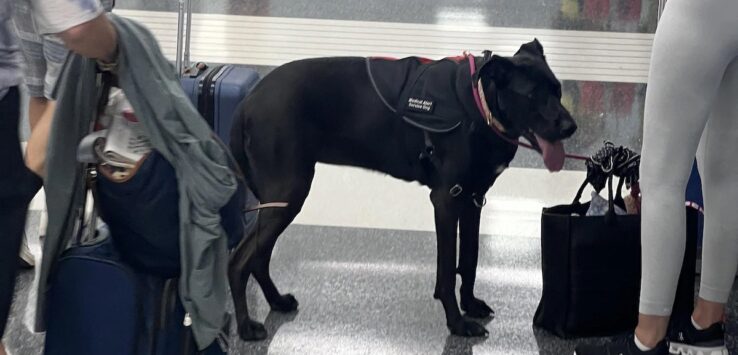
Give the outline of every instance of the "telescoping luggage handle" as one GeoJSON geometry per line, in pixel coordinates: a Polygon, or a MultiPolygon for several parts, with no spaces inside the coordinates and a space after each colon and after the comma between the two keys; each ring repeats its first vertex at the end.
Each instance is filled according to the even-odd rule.
{"type": "Polygon", "coordinates": [[[176,68],[179,75],[182,75],[184,68],[190,67],[190,48],[192,8],[191,0],[178,0],[178,24],[176,44],[176,68]]]}
{"type": "MultiPolygon", "coordinates": [[[[178,75],[182,76],[186,74],[192,77],[197,77],[202,72],[207,69],[207,65],[203,63],[198,63],[194,66],[190,68],[190,48],[192,10],[191,0],[178,0],[178,22],[176,52],[176,67],[178,75]]],[[[245,213],[268,208],[284,208],[288,206],[288,202],[273,202],[269,203],[261,203],[255,206],[246,207],[243,212],[245,213]]],[[[218,140],[226,152],[229,152],[228,147],[218,140]]],[[[231,155],[230,160],[235,161],[231,155]]]]}
{"type": "MultiPolygon", "coordinates": [[[[76,228],[72,243],[75,245],[86,245],[91,243],[97,238],[97,223],[98,215],[96,182],[98,171],[94,162],[85,162],[84,175],[85,184],[83,196],[83,201],[77,209],[76,228]],[[87,198],[90,191],[92,195],[91,211],[87,212],[87,198]]],[[[95,115],[95,119],[90,122],[89,131],[91,134],[95,129],[97,119],[104,111],[107,105],[111,88],[112,87],[113,75],[110,71],[101,71],[98,75],[99,80],[102,84],[97,103],[95,115]]],[[[84,139],[78,149],[83,150],[84,139]]],[[[90,144],[96,144],[93,140],[90,144]]],[[[87,147],[92,151],[93,147],[87,147]]],[[[78,160],[81,158],[78,153],[78,160]]],[[[89,154],[94,156],[94,152],[89,154]]]]}
{"type": "Polygon", "coordinates": [[[198,77],[204,71],[209,68],[205,63],[199,62],[191,66],[190,43],[191,45],[192,11],[192,7],[191,0],[178,0],[178,24],[176,42],[176,68],[178,75],[182,76],[187,75],[192,78],[198,77]]]}

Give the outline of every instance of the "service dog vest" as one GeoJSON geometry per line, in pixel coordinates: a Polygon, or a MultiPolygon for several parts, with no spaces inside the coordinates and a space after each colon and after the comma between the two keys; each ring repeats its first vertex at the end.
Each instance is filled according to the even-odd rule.
{"type": "Polygon", "coordinates": [[[480,115],[476,112],[469,112],[467,105],[463,105],[458,93],[466,93],[470,90],[471,80],[468,63],[461,57],[446,58],[436,61],[418,57],[410,57],[398,59],[370,57],[366,60],[368,74],[374,88],[380,98],[389,109],[397,114],[410,124],[429,132],[443,133],[452,131],[461,125],[462,121],[471,115],[480,115]]]}

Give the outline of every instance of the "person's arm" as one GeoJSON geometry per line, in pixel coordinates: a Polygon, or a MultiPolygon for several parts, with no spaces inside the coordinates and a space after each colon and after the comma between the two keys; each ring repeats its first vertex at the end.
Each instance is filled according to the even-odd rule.
{"type": "Polygon", "coordinates": [[[58,34],[68,48],[72,51],[88,58],[100,59],[106,61],[113,61],[116,52],[117,44],[117,37],[115,29],[104,13],[92,20],[73,27],[58,34]]]}
{"type": "Polygon", "coordinates": [[[98,59],[109,61],[113,59],[117,48],[117,37],[115,29],[106,16],[99,0],[32,0],[34,13],[41,34],[56,34],[62,39],[67,47],[74,52],[89,58],[98,59]]]}

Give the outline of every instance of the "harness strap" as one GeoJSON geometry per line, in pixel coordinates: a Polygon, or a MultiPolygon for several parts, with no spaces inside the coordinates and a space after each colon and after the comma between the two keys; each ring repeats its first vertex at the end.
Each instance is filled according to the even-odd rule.
{"type": "Polygon", "coordinates": [[[384,105],[393,113],[397,113],[397,110],[389,104],[385,97],[382,94],[374,78],[373,73],[371,69],[371,58],[367,57],[365,61],[368,75],[372,86],[374,90],[384,105]]]}
{"type": "Polygon", "coordinates": [[[253,207],[247,208],[243,211],[246,213],[269,208],[286,208],[289,204],[285,202],[273,202],[271,203],[265,203],[259,204],[253,207]]]}

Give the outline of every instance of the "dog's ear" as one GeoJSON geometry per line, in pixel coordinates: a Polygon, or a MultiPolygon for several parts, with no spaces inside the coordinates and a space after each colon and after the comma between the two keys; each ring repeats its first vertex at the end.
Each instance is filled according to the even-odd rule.
{"type": "Polygon", "coordinates": [[[481,76],[492,80],[497,88],[504,88],[509,84],[515,65],[510,59],[497,55],[493,55],[489,62],[484,65],[481,72],[481,76]]]}
{"type": "Polygon", "coordinates": [[[536,37],[533,41],[522,45],[516,55],[523,54],[527,54],[533,56],[537,56],[544,57],[544,52],[543,47],[536,37]]]}

